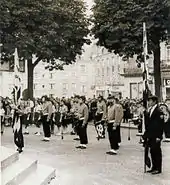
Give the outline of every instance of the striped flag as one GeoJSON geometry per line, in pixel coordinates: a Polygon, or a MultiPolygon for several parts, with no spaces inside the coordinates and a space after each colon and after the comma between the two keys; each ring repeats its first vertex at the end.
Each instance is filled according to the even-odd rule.
{"type": "Polygon", "coordinates": [[[147,101],[149,93],[148,78],[148,72],[147,57],[148,53],[147,40],[147,34],[146,27],[146,23],[143,23],[143,53],[144,57],[143,72],[143,104],[146,109],[147,107],[147,101]]]}
{"type": "Polygon", "coordinates": [[[14,101],[15,105],[18,105],[18,102],[21,96],[21,80],[20,73],[19,69],[20,69],[19,65],[19,61],[18,52],[17,48],[15,48],[14,59],[14,85],[12,94],[13,94],[14,101]]]}
{"type": "MultiPolygon", "coordinates": [[[[143,116],[143,118],[142,133],[144,134],[146,126],[147,116],[147,107],[148,109],[147,104],[148,98],[150,94],[148,93],[150,93],[148,83],[148,75],[149,77],[148,70],[148,66],[147,59],[148,51],[147,42],[147,38],[146,23],[143,23],[143,53],[144,57],[143,74],[143,89],[144,87],[143,92],[143,105],[145,109],[143,116]]],[[[148,144],[145,140],[144,160],[144,170],[146,173],[146,165],[149,169],[151,166],[151,161],[149,155],[149,149],[148,144]]]]}

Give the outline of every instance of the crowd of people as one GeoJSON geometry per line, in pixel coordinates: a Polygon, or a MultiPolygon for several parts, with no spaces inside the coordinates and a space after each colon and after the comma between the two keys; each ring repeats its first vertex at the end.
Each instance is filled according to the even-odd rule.
{"type": "MultiPolygon", "coordinates": [[[[44,96],[39,99],[29,100],[20,99],[19,104],[16,108],[12,100],[7,97],[5,98],[1,97],[1,105],[0,109],[1,121],[1,134],[5,133],[4,132],[4,126],[14,126],[14,116],[17,109],[20,114],[22,129],[22,134],[29,134],[29,127],[34,124],[37,130],[35,132],[36,135],[40,135],[43,127],[44,137],[43,141],[50,141],[51,134],[54,134],[63,137],[63,134],[68,133],[67,129],[69,124],[73,125],[72,126],[72,130],[70,134],[74,135],[76,134],[83,137],[82,140],[84,140],[79,148],[86,148],[87,140],[87,132],[86,134],[87,127],[87,123],[93,121],[97,132],[98,138],[99,139],[105,138],[105,128],[106,122],[109,118],[109,105],[112,104],[113,100],[111,102],[110,98],[115,100],[114,104],[118,104],[123,108],[121,109],[122,113],[121,118],[119,118],[118,122],[122,121],[122,118],[126,123],[134,114],[138,113],[136,103],[132,100],[127,99],[123,100],[119,100],[111,95],[105,100],[101,95],[97,99],[95,96],[91,99],[87,99],[83,96],[76,95],[68,99],[63,97],[62,99],[56,98],[51,98],[44,96]],[[83,129],[79,128],[82,123],[83,129]]],[[[120,139],[120,133],[119,135],[119,141],[120,139]]],[[[115,108],[118,110],[118,107],[115,108]]],[[[115,124],[121,124],[117,123],[115,124]]],[[[116,151],[113,152],[116,153],[116,151]]]]}
{"type": "Polygon", "coordinates": [[[143,106],[143,101],[139,100],[130,100],[127,98],[123,100],[110,95],[105,100],[101,95],[97,98],[88,99],[84,96],[75,95],[69,99],[64,98],[51,98],[44,96],[40,99],[30,100],[32,99],[20,99],[17,105],[10,99],[1,97],[0,102],[1,130],[2,135],[4,132],[4,126],[12,126],[14,134],[14,141],[20,154],[23,150],[24,144],[24,139],[23,134],[29,134],[29,128],[33,123],[37,129],[35,133],[37,135],[41,135],[41,128],[42,126],[44,137],[42,141],[49,142],[52,134],[60,136],[63,140],[63,134],[68,132],[68,125],[71,124],[72,130],[70,134],[79,136],[74,140],[80,140],[80,144],[75,148],[82,149],[86,149],[88,142],[88,135],[87,131],[88,123],[90,122],[94,123],[98,139],[105,139],[105,130],[107,127],[110,150],[106,153],[110,155],[116,155],[119,150],[119,148],[121,141],[121,137],[120,126],[122,122],[127,123],[131,120],[134,120],[134,124],[138,124],[138,128],[139,132],[142,132],[142,120],[143,115],[145,115],[145,132],[143,136],[144,141],[148,143],[151,150],[151,154],[153,166],[149,172],[161,173],[162,159],[161,147],[160,143],[162,139],[164,126],[164,114],[158,104],[158,98],[153,96],[154,97],[149,98],[149,108],[147,111],[143,106]]]}

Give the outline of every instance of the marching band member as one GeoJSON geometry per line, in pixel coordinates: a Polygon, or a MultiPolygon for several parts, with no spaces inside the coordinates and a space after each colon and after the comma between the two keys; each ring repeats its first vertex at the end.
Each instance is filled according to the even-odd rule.
{"type": "Polygon", "coordinates": [[[78,114],[77,114],[79,121],[78,130],[78,134],[80,138],[80,145],[75,148],[86,149],[87,146],[86,146],[88,143],[87,132],[87,128],[89,113],[87,105],[85,103],[86,100],[84,96],[81,96],[79,99],[79,105],[80,103],[78,114]]]}
{"type": "Polygon", "coordinates": [[[104,126],[106,117],[106,113],[107,109],[106,104],[102,96],[99,96],[97,104],[97,109],[95,119],[95,125],[98,135],[99,138],[105,138],[105,128],[104,126]],[[101,131],[101,127],[103,131],[102,130],[102,134],[99,133],[98,128],[99,127],[101,131]]]}
{"type": "Polygon", "coordinates": [[[56,122],[55,118],[56,114],[56,109],[55,104],[53,100],[51,100],[52,105],[52,109],[51,122],[51,134],[54,134],[55,126],[55,122],[56,122]]]}
{"type": "Polygon", "coordinates": [[[106,111],[107,109],[106,104],[102,96],[99,96],[97,104],[97,108],[96,115],[101,115],[101,120],[104,120],[106,117],[106,111]]]}
{"type": "Polygon", "coordinates": [[[14,112],[13,117],[13,124],[14,138],[14,142],[18,148],[17,150],[19,153],[23,152],[24,143],[24,139],[22,131],[22,127],[25,121],[25,102],[24,100],[20,100],[19,105],[17,106],[13,105],[14,112]]]}
{"type": "Polygon", "coordinates": [[[5,114],[4,103],[0,98],[0,114],[1,128],[1,134],[3,134],[4,130],[5,118],[5,114]]]}
{"type": "Polygon", "coordinates": [[[42,133],[40,132],[41,126],[41,114],[42,108],[40,102],[41,101],[36,100],[35,102],[35,106],[33,112],[33,121],[37,128],[37,132],[34,133],[38,136],[42,133]]]}
{"type": "Polygon", "coordinates": [[[42,99],[42,121],[44,134],[44,138],[43,141],[48,141],[46,142],[50,141],[51,134],[50,127],[50,120],[52,113],[52,104],[49,100],[47,96],[43,96],[42,99]]]}
{"type": "Polygon", "coordinates": [[[112,155],[118,154],[117,153],[117,151],[119,147],[118,144],[119,140],[119,136],[118,135],[119,129],[117,129],[117,126],[119,126],[123,118],[123,108],[115,102],[119,101],[118,100],[111,96],[109,97],[108,98],[108,118],[107,116],[108,124],[108,130],[109,140],[111,148],[112,149],[108,152],[105,153],[112,155]]]}
{"type": "Polygon", "coordinates": [[[123,107],[120,103],[119,99],[117,98],[113,99],[116,101],[114,102],[115,108],[115,122],[117,126],[116,125],[117,136],[118,142],[118,146],[120,146],[121,140],[121,138],[120,125],[123,119],[124,114],[123,107]]]}
{"type": "MultiPolygon", "coordinates": [[[[72,107],[70,111],[73,115],[72,126],[72,130],[71,135],[73,135],[77,134],[77,124],[78,120],[76,116],[78,114],[79,106],[79,102],[77,101],[79,101],[77,96],[76,95],[72,103],[72,107]]],[[[74,140],[79,140],[79,138],[75,138],[74,140]]]]}
{"type": "Polygon", "coordinates": [[[56,134],[60,136],[64,132],[66,128],[68,123],[67,122],[66,117],[68,110],[67,106],[65,105],[65,101],[63,100],[61,100],[60,105],[59,111],[60,113],[59,125],[58,128],[59,132],[60,133],[56,134]]]}

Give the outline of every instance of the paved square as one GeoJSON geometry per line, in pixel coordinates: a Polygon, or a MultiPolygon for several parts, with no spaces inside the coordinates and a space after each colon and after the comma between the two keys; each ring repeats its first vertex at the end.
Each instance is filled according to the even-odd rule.
{"type": "MultiPolygon", "coordinates": [[[[52,185],[170,185],[170,143],[163,143],[162,150],[163,148],[163,172],[161,175],[153,176],[149,174],[143,174],[143,147],[138,144],[139,139],[136,135],[136,130],[131,130],[131,139],[129,142],[127,138],[128,130],[126,129],[122,129],[122,143],[119,152],[117,156],[111,156],[104,154],[109,150],[109,146],[108,139],[97,141],[96,136],[95,130],[93,126],[88,127],[89,144],[87,150],[82,151],[74,148],[78,143],[78,141],[73,141],[74,136],[64,135],[64,140],[61,140],[61,137],[57,136],[53,136],[50,143],[45,143],[41,141],[42,136],[34,136],[35,129],[33,128],[30,129],[30,135],[25,136],[25,149],[23,155],[27,156],[31,158],[38,159],[42,163],[56,168],[57,175],[56,180],[52,181],[52,185]]],[[[7,128],[4,134],[1,138],[2,145],[8,147],[14,147],[13,140],[13,134],[11,128],[7,128]]]]}

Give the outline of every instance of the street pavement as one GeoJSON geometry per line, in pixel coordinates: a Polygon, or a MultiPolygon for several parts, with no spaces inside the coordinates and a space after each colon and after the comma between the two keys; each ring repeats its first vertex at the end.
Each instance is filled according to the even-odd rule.
{"type": "MultiPolygon", "coordinates": [[[[170,185],[170,143],[163,143],[162,147],[163,153],[163,173],[159,175],[154,176],[150,174],[144,173],[143,154],[144,150],[142,146],[138,143],[140,138],[136,136],[137,130],[131,130],[131,139],[132,140],[128,141],[128,129],[123,128],[121,132],[122,132],[122,141],[120,149],[117,156],[113,156],[107,155],[106,152],[110,149],[108,139],[98,141],[96,138],[96,134],[95,130],[93,126],[89,126],[88,129],[89,144],[87,149],[82,151],[74,148],[80,143],[77,141],[73,141],[74,136],[69,135],[65,135],[63,140],[58,136],[52,136],[51,141],[47,143],[40,140],[44,137],[42,136],[34,136],[35,129],[34,127],[30,128],[30,134],[25,136],[25,147],[24,152],[20,155],[24,155],[30,158],[38,159],[40,163],[51,166],[56,168],[56,179],[51,182],[52,185],[170,185]]],[[[11,128],[6,128],[4,135],[1,138],[1,144],[7,147],[14,148],[13,140],[13,136],[11,128]]]]}

